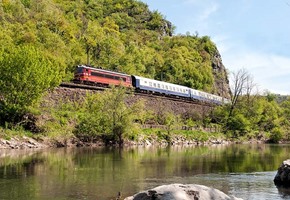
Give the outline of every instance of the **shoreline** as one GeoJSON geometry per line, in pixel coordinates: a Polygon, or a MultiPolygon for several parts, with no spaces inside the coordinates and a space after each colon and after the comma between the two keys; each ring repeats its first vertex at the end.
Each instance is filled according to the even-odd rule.
{"type": "MultiPolygon", "coordinates": [[[[12,138],[8,140],[6,139],[0,138],[0,149],[16,149],[20,150],[31,149],[37,149],[60,148],[75,148],[90,147],[94,148],[101,147],[120,147],[119,145],[111,143],[112,144],[106,144],[102,141],[86,142],[82,141],[79,139],[74,137],[67,139],[44,138],[38,139],[33,138],[25,136],[12,137],[12,138]]],[[[268,143],[267,141],[254,139],[246,141],[238,140],[213,139],[205,141],[201,141],[187,140],[183,138],[178,137],[174,137],[170,142],[163,140],[149,139],[138,141],[132,141],[128,140],[124,141],[124,143],[121,147],[125,147],[156,146],[186,146],[219,145],[244,144],[264,144],[268,143]]],[[[286,144],[290,142],[283,142],[279,144],[286,144]]]]}

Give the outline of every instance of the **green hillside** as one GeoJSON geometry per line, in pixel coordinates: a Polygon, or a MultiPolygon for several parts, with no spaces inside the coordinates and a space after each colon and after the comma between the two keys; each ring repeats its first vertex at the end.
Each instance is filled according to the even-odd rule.
{"type": "Polygon", "coordinates": [[[78,1],[60,0],[2,0],[0,4],[0,24],[1,28],[0,37],[0,55],[9,54],[16,47],[28,46],[36,50],[53,64],[62,80],[71,80],[74,66],[80,64],[85,64],[123,72],[130,74],[139,75],[180,84],[210,92],[216,92],[214,86],[215,79],[212,70],[212,59],[217,52],[216,47],[208,36],[201,37],[190,35],[174,35],[174,26],[159,12],[149,10],[147,5],[140,1],[132,0],[82,0],[78,1]]]}

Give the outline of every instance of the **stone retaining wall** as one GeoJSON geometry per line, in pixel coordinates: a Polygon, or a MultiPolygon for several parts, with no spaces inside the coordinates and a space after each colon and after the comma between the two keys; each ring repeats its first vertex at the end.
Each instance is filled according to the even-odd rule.
{"type": "MultiPolygon", "coordinates": [[[[132,104],[138,101],[144,100],[145,104],[145,110],[152,110],[155,114],[167,112],[171,112],[177,115],[185,115],[194,116],[198,115],[202,117],[208,114],[213,108],[213,107],[206,105],[199,105],[201,104],[182,102],[174,101],[157,96],[153,95],[149,96],[142,96],[137,94],[132,96],[128,97],[127,102],[128,104],[132,104]]],[[[52,106],[60,102],[73,101],[82,101],[84,97],[85,97],[87,93],[97,93],[97,92],[101,93],[103,91],[95,91],[77,88],[70,88],[58,87],[48,93],[45,99],[44,103],[49,104],[52,106]]]]}

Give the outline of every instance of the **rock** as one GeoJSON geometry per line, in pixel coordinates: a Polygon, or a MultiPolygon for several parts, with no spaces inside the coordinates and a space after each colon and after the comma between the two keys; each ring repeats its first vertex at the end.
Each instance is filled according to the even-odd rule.
{"type": "Polygon", "coordinates": [[[290,159],[284,161],[283,162],[279,168],[278,167],[278,171],[274,179],[274,183],[277,185],[279,185],[290,186],[290,159]]]}
{"type": "Polygon", "coordinates": [[[141,192],[130,197],[125,198],[125,200],[213,200],[211,199],[220,200],[242,200],[242,199],[231,196],[229,196],[222,192],[216,189],[201,185],[193,184],[183,185],[185,184],[173,184],[169,185],[164,185],[145,191],[141,192]]]}

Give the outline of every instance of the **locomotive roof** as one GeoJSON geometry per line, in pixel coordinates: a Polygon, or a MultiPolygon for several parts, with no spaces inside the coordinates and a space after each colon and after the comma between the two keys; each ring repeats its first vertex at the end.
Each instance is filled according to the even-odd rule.
{"type": "Polygon", "coordinates": [[[97,68],[92,67],[84,65],[79,65],[76,67],[82,67],[87,69],[96,70],[103,72],[113,73],[116,74],[120,75],[131,76],[127,74],[114,71],[108,70],[97,68]]]}

